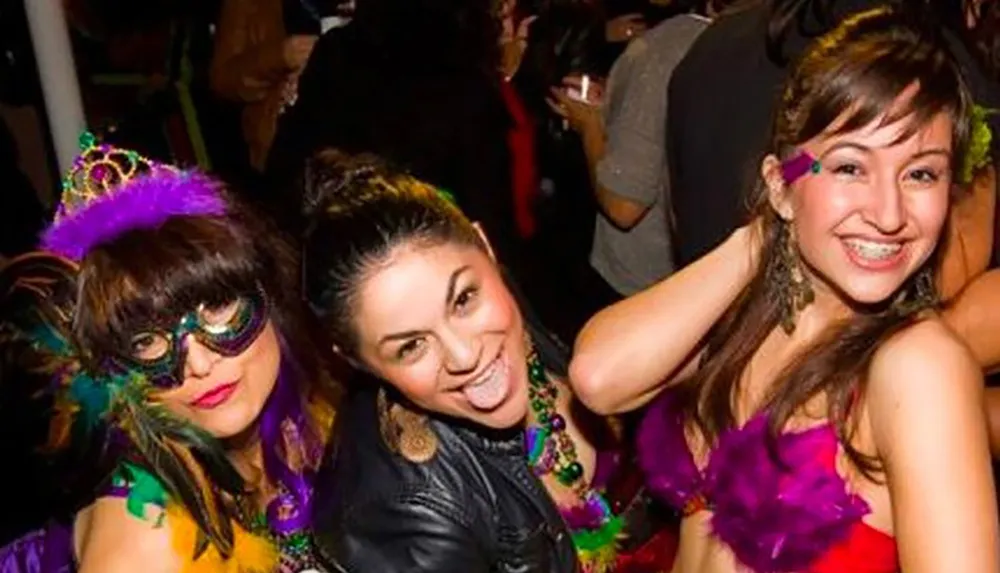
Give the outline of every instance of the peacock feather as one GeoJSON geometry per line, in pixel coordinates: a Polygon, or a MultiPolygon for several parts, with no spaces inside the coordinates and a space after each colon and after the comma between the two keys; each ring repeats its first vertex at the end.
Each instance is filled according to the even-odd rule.
{"type": "Polygon", "coordinates": [[[233,548],[233,528],[227,514],[222,493],[227,493],[232,498],[240,495],[244,488],[244,481],[225,455],[220,443],[205,431],[173,416],[148,396],[148,386],[142,379],[125,385],[116,405],[118,422],[144,463],[161,481],[172,499],[188,509],[193,519],[203,533],[195,549],[196,556],[205,551],[210,542],[223,555],[229,555],[233,548]]]}
{"type": "MultiPolygon", "coordinates": [[[[0,271],[0,309],[9,319],[0,324],[0,346],[5,356],[16,356],[19,369],[41,375],[47,382],[29,393],[36,398],[53,400],[47,448],[50,452],[58,451],[85,438],[101,423],[119,427],[128,439],[137,464],[147,468],[166,493],[166,497],[184,507],[201,533],[192,558],[204,553],[211,543],[224,558],[233,552],[234,530],[225,507],[223,493],[231,498],[240,495],[245,487],[242,478],[227,459],[219,442],[204,431],[171,415],[150,396],[150,386],[142,375],[136,372],[110,368],[94,372],[84,365],[91,364],[73,337],[73,316],[76,303],[78,267],[73,262],[50,253],[33,253],[13,260],[0,271]]],[[[153,483],[132,472],[142,493],[153,495],[153,483]]]]}

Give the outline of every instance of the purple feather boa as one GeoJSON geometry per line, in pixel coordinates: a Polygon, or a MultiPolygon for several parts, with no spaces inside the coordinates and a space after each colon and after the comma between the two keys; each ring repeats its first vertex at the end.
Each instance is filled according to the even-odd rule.
{"type": "Polygon", "coordinates": [[[663,395],[650,405],[640,421],[637,433],[637,462],[645,477],[646,485],[652,495],[657,497],[674,508],[681,509],[692,499],[703,491],[702,476],[691,458],[683,430],[683,420],[680,412],[673,406],[673,402],[663,395]]]}
{"type": "Polygon", "coordinates": [[[282,361],[276,386],[269,397],[261,416],[260,429],[265,473],[283,490],[267,507],[268,522],[276,533],[287,534],[307,529],[311,518],[312,482],[314,472],[310,469],[293,469],[287,461],[286,438],[290,439],[292,447],[300,447],[307,464],[315,463],[322,454],[323,445],[319,436],[315,435],[308,423],[304,403],[297,383],[301,378],[302,374],[286,345],[282,342],[282,361]]]}
{"type": "Polygon", "coordinates": [[[226,213],[226,205],[219,192],[220,184],[212,178],[196,171],[176,172],[165,169],[159,169],[123,184],[113,192],[98,198],[76,211],[68,214],[48,227],[42,236],[41,247],[78,262],[93,248],[114,239],[131,230],[156,228],[172,217],[181,216],[220,216],[226,213]]]}
{"type": "Polygon", "coordinates": [[[834,545],[847,539],[851,528],[871,510],[864,500],[849,491],[845,482],[833,467],[839,444],[830,425],[782,434],[777,440],[777,450],[781,463],[776,461],[766,447],[767,417],[759,415],[743,427],[725,432],[720,438],[703,473],[698,470],[685,441],[683,420],[667,393],[652,406],[640,425],[638,439],[640,468],[645,472],[651,492],[676,507],[681,508],[696,495],[701,494],[708,500],[712,510],[711,527],[713,535],[729,547],[739,562],[756,573],[776,573],[805,570],[834,545]]]}

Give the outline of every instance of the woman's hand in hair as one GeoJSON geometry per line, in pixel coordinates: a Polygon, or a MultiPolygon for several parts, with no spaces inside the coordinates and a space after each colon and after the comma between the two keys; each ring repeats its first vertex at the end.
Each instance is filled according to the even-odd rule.
{"type": "Polygon", "coordinates": [[[747,255],[752,275],[757,272],[764,243],[764,235],[765,229],[763,216],[757,216],[747,224],[739,228],[734,232],[734,236],[741,237],[741,241],[747,246],[747,255]]]}
{"type": "Polygon", "coordinates": [[[590,319],[577,338],[570,368],[570,380],[577,396],[590,409],[600,414],[612,414],[634,410],[644,405],[664,388],[686,378],[695,372],[700,359],[704,337],[734,302],[756,273],[761,243],[755,222],[737,230],[723,243],[705,256],[652,287],[603,310],[590,319]]]}

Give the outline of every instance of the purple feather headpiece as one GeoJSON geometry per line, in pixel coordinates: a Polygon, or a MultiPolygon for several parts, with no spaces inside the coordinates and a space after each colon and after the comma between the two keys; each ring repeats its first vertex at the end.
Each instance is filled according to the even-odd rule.
{"type": "Polygon", "coordinates": [[[63,181],[63,194],[55,220],[42,234],[41,247],[78,262],[94,247],[112,240],[131,230],[155,228],[171,218],[179,216],[220,216],[226,213],[226,205],[219,192],[219,182],[198,171],[182,171],[172,166],[153,161],[133,151],[119,149],[105,144],[97,145],[92,135],[86,134],[80,139],[84,149],[63,181]]]}

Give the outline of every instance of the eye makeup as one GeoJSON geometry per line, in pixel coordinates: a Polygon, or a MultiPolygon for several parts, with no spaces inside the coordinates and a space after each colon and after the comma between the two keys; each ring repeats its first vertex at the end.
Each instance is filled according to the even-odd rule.
{"type": "Polygon", "coordinates": [[[183,372],[187,356],[184,340],[188,335],[195,337],[199,343],[223,356],[236,356],[245,351],[263,331],[269,316],[269,305],[266,295],[258,290],[237,297],[221,305],[211,307],[204,303],[183,315],[173,328],[153,327],[139,331],[131,339],[131,346],[121,359],[125,366],[136,369],[145,374],[153,386],[162,389],[176,388],[183,383],[183,372]]]}

